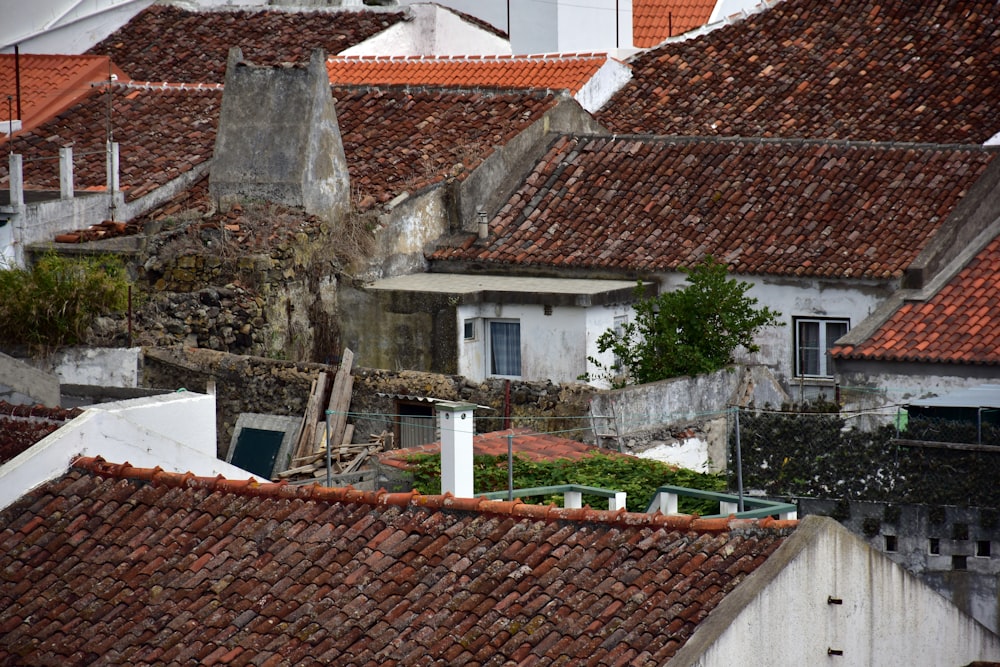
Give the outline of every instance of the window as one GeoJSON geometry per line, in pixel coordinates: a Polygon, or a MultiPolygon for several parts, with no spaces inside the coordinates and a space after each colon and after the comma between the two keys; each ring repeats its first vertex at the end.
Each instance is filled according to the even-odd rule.
{"type": "Polygon", "coordinates": [[[850,323],[846,320],[795,319],[796,376],[828,377],[832,375],[832,365],[830,360],[829,351],[835,341],[847,333],[850,323]]]}
{"type": "Polygon", "coordinates": [[[520,321],[502,320],[489,320],[488,325],[488,352],[489,374],[495,376],[521,377],[520,321]]]}
{"type": "Polygon", "coordinates": [[[940,538],[930,537],[929,542],[928,549],[929,547],[929,554],[934,555],[940,555],[940,538]]]}
{"type": "Polygon", "coordinates": [[[464,331],[464,340],[474,340],[476,337],[476,319],[467,319],[463,321],[464,331]]]}

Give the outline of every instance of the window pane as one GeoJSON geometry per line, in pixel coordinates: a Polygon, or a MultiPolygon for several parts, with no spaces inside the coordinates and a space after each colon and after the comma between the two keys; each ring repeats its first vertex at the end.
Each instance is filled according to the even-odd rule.
{"type": "Polygon", "coordinates": [[[848,326],[847,322],[828,322],[826,325],[826,348],[824,374],[829,375],[833,375],[833,361],[832,357],[829,353],[837,340],[848,332],[848,326]]]}
{"type": "Polygon", "coordinates": [[[490,356],[490,373],[494,375],[521,376],[520,335],[520,327],[518,322],[495,322],[490,322],[491,351],[490,356]]]}
{"type": "Polygon", "coordinates": [[[818,322],[800,322],[798,324],[798,371],[800,375],[820,375],[820,343],[819,338],[820,330],[818,322]]]}

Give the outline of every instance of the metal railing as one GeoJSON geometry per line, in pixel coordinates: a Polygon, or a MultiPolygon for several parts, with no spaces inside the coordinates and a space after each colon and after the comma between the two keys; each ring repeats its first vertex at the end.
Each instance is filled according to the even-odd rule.
{"type": "Polygon", "coordinates": [[[797,508],[796,504],[768,500],[756,497],[742,496],[744,511],[739,511],[740,497],[736,495],[665,485],[658,488],[646,512],[651,513],[658,510],[666,514],[678,514],[678,502],[680,497],[694,498],[704,500],[715,500],[719,502],[719,514],[706,516],[703,518],[720,518],[734,515],[739,518],[760,518],[775,516],[780,519],[797,519],[797,508]]]}
{"type": "Polygon", "coordinates": [[[581,485],[569,484],[562,485],[539,487],[491,492],[477,495],[493,500],[507,500],[516,498],[552,495],[562,493],[564,500],[564,507],[572,509],[582,507],[582,494],[594,495],[608,499],[608,509],[614,511],[626,508],[626,492],[616,491],[581,485]]]}

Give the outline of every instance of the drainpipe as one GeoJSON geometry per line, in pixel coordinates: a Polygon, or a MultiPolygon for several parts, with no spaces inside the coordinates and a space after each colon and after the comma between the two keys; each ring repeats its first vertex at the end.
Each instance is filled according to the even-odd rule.
{"type": "Polygon", "coordinates": [[[435,405],[438,415],[438,423],[441,436],[441,493],[451,493],[454,497],[465,498],[474,498],[473,461],[474,404],[442,401],[435,405]]]}

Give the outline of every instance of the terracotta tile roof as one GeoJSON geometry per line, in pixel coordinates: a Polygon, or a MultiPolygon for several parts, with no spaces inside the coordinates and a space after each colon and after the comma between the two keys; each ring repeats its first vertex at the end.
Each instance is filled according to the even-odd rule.
{"type": "Polygon", "coordinates": [[[654,47],[670,37],[677,36],[706,24],[710,18],[716,4],[716,0],[633,0],[632,8],[633,16],[633,45],[639,48],[654,47]]]}
{"type": "MultiPolygon", "coordinates": [[[[221,86],[146,85],[130,83],[112,85],[113,99],[111,118],[114,138],[120,145],[120,183],[129,201],[142,196],[209,160],[213,151],[222,94],[221,86]]],[[[105,144],[107,137],[108,114],[107,87],[94,88],[77,104],[31,131],[14,135],[13,150],[24,155],[24,173],[26,188],[59,189],[58,153],[60,146],[73,145],[75,190],[106,188],[105,144]]],[[[7,164],[1,163],[0,175],[7,176],[7,164]]]]}
{"type": "MultiPolygon", "coordinates": [[[[365,207],[388,201],[404,190],[412,192],[454,174],[461,180],[495,150],[533,123],[558,102],[557,96],[540,92],[466,93],[436,89],[383,89],[338,88],[333,91],[353,189],[368,198],[365,207]]],[[[214,148],[222,91],[220,84],[142,84],[134,83],[114,85],[114,139],[120,143],[120,180],[128,200],[136,199],[210,159],[214,148]]],[[[93,90],[84,100],[35,130],[15,136],[14,151],[25,155],[25,187],[58,189],[58,147],[73,143],[76,189],[105,188],[104,143],[106,139],[107,99],[103,90],[93,90]]],[[[0,179],[7,174],[6,161],[0,161],[0,179]]]]}
{"type": "Polygon", "coordinates": [[[18,60],[13,54],[0,54],[0,125],[11,119],[11,110],[14,119],[18,119],[17,106],[17,79],[20,78],[22,129],[28,129],[64,110],[90,91],[92,82],[107,81],[111,73],[122,79],[126,75],[105,56],[21,54],[18,60]],[[13,96],[13,108],[9,109],[7,102],[7,95],[13,96]],[[16,64],[19,59],[19,78],[16,64]]]}
{"type": "Polygon", "coordinates": [[[1000,236],[994,240],[934,296],[923,302],[906,302],[869,338],[857,345],[836,346],[830,352],[837,358],[881,361],[1000,365],[1000,236]]]}
{"type": "Polygon", "coordinates": [[[381,203],[387,202],[404,190],[412,193],[451,174],[462,180],[498,147],[504,145],[555,106],[559,99],[553,95],[531,92],[487,94],[481,93],[463,93],[431,88],[421,90],[340,88],[335,87],[333,91],[351,179],[352,189],[381,203]]]}
{"type": "MultiPolygon", "coordinates": [[[[516,456],[535,461],[546,461],[564,459],[575,459],[598,453],[617,456],[626,456],[590,445],[554,435],[534,432],[527,428],[516,428],[508,430],[494,432],[473,436],[474,455],[506,456],[508,449],[508,434],[514,435],[513,449],[516,456]]],[[[380,463],[403,469],[408,467],[407,459],[416,454],[440,453],[440,442],[426,445],[383,452],[378,455],[380,463]]]]}
{"type": "Polygon", "coordinates": [[[738,273],[887,279],[899,276],[997,153],[980,148],[897,146],[809,141],[722,140],[707,138],[591,137],[560,137],[492,221],[489,243],[479,244],[472,236],[438,248],[429,258],[439,261],[474,261],[500,268],[512,265],[593,269],[633,272],[667,271],[694,264],[708,253],[726,262],[738,273]]]}
{"type": "Polygon", "coordinates": [[[80,458],[68,473],[35,489],[0,513],[0,633],[0,661],[33,664],[148,663],[320,664],[391,665],[439,664],[664,664],[719,603],[769,557],[791,531],[794,523],[643,515],[585,509],[567,510],[499,501],[366,492],[201,478],[80,458]]]}
{"type": "Polygon", "coordinates": [[[108,55],[134,79],[153,81],[186,82],[223,82],[229,48],[240,45],[246,59],[257,64],[272,64],[280,62],[307,62],[313,48],[322,48],[329,54],[337,53],[369,38],[403,19],[404,14],[366,11],[263,11],[216,9],[209,11],[190,11],[172,5],[154,4],[138,14],[127,24],[91,49],[90,53],[108,55]]]}
{"type": "Polygon", "coordinates": [[[633,79],[605,105],[597,120],[616,133],[802,137],[945,143],[983,143],[1000,129],[1000,5],[992,0],[929,0],[925,2],[857,0],[786,0],[763,12],[694,40],[669,44],[641,54],[632,61],[633,79]]]}
{"type": "Polygon", "coordinates": [[[327,68],[333,85],[427,85],[466,88],[488,87],[510,89],[515,88],[568,90],[574,95],[594,76],[607,60],[607,55],[581,54],[575,55],[502,56],[439,57],[429,56],[407,57],[341,56],[328,58],[327,68]]]}
{"type": "Polygon", "coordinates": [[[0,465],[4,464],[59,428],[65,423],[83,412],[78,408],[67,409],[59,408],[50,408],[39,405],[14,405],[0,400],[0,465]]]}

